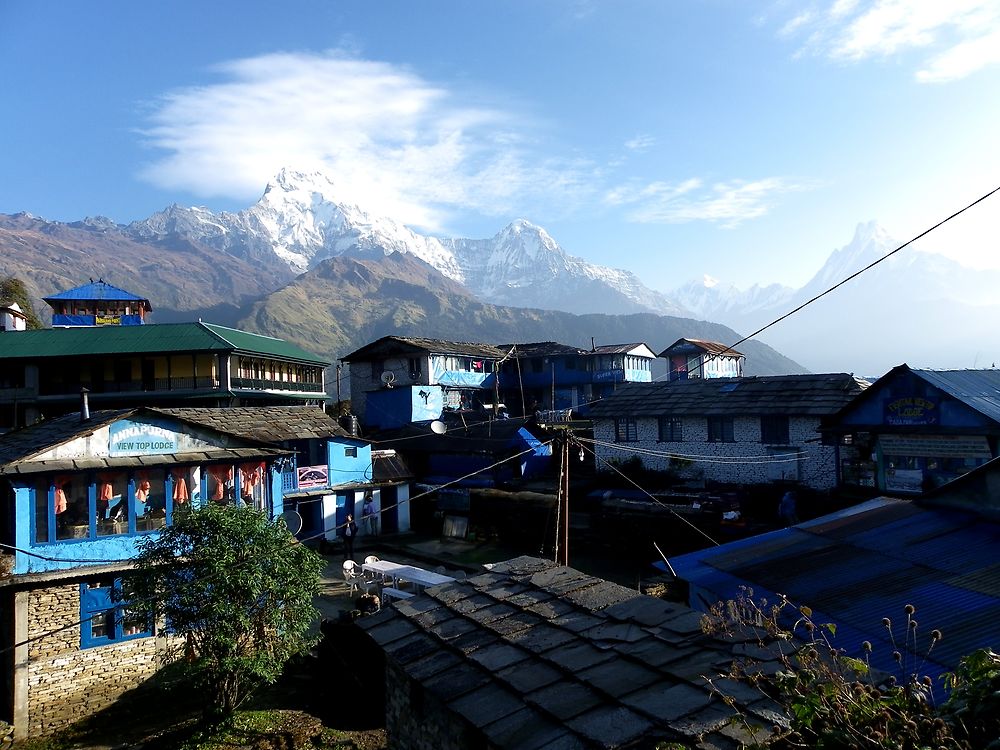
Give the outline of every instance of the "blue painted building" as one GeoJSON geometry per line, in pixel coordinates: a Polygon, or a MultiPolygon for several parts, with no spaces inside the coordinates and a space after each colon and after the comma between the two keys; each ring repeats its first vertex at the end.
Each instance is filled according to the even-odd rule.
{"type": "Polygon", "coordinates": [[[487,344],[446,341],[414,337],[385,336],[343,357],[341,361],[349,365],[351,409],[366,426],[402,424],[416,411],[428,419],[437,419],[441,413],[431,416],[437,397],[422,406],[417,402],[421,391],[431,394],[427,386],[440,387],[442,412],[455,414],[482,411],[495,405],[498,392],[496,369],[506,353],[498,348],[487,344]],[[398,389],[409,389],[409,394],[405,396],[383,392],[398,389]]]}
{"type": "Polygon", "coordinates": [[[894,368],[821,425],[828,443],[839,445],[839,480],[842,485],[901,495],[917,495],[963,475],[997,457],[1000,440],[1000,370],[919,370],[903,365],[894,368]]]}
{"type": "Polygon", "coordinates": [[[92,280],[87,284],[42,298],[52,309],[52,327],[105,326],[127,326],[144,324],[146,314],[152,311],[149,300],[109,284],[102,279],[96,281],[92,280]]]}
{"type": "Polygon", "coordinates": [[[645,343],[637,343],[596,346],[588,350],[553,342],[538,342],[525,344],[506,345],[499,347],[512,353],[504,362],[500,372],[500,388],[503,399],[513,413],[531,415],[536,409],[549,410],[578,409],[613,392],[621,384],[635,382],[652,382],[651,370],[655,355],[645,343]]]}
{"type": "Polygon", "coordinates": [[[157,670],[167,656],[167,643],[152,623],[128,621],[127,610],[108,595],[121,575],[126,573],[141,541],[154,535],[193,508],[210,503],[251,505],[276,518],[284,511],[282,469],[294,459],[294,451],[241,433],[237,427],[216,430],[206,419],[196,420],[154,409],[138,408],[66,415],[0,436],[0,649],[4,679],[0,718],[14,725],[17,737],[42,735],[99,710],[157,670]],[[56,692],[45,688],[55,681],[60,685],[56,692]]]}

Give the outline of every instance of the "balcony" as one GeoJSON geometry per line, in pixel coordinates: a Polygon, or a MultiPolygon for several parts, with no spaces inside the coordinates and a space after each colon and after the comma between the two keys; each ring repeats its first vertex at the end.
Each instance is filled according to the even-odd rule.
{"type": "Polygon", "coordinates": [[[81,385],[85,385],[93,393],[120,393],[207,390],[219,389],[221,383],[214,377],[175,377],[138,380],[62,383],[44,383],[40,389],[40,395],[45,396],[68,395],[79,395],[81,385]]]}
{"type": "Polygon", "coordinates": [[[322,383],[284,381],[267,379],[247,378],[239,378],[235,377],[230,380],[232,389],[251,390],[270,390],[315,393],[323,393],[323,387],[322,383]]]}

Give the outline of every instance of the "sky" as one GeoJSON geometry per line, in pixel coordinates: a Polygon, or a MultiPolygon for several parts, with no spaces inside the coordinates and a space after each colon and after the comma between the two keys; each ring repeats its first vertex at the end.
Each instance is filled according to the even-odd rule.
{"type": "MultiPolygon", "coordinates": [[[[745,288],[755,283],[803,286],[833,250],[849,243],[858,223],[877,220],[901,243],[1000,185],[1000,0],[509,0],[505,2],[325,0],[174,2],[3,0],[0,4],[0,72],[4,81],[0,117],[0,213],[28,212],[50,220],[73,221],[98,214],[128,224],[175,203],[235,211],[253,204],[279,169],[324,170],[339,185],[345,198],[402,221],[420,232],[453,237],[487,238],[518,217],[544,227],[570,255],[636,272],[647,285],[664,292],[706,275],[745,288]]],[[[1000,200],[997,195],[915,244],[913,251],[939,252],[975,268],[1000,268],[1000,200]]]]}

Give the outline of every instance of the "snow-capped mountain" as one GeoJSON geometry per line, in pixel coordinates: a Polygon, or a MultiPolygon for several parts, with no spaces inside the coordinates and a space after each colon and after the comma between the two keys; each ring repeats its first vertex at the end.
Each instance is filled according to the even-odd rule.
{"type": "Polygon", "coordinates": [[[463,285],[483,301],[502,305],[582,312],[686,314],[686,310],[645,286],[630,272],[598,266],[569,255],[541,228],[519,219],[489,239],[442,239],[418,234],[389,217],[374,215],[350,200],[333,180],[320,173],[305,174],[286,169],[278,174],[255,205],[237,213],[215,213],[203,208],[185,208],[175,205],[146,219],[129,225],[126,230],[137,239],[154,240],[177,234],[232,254],[263,262],[279,260],[295,273],[306,271],[328,258],[350,253],[409,253],[463,285]]]}
{"type": "Polygon", "coordinates": [[[746,335],[785,314],[880,259],[886,259],[765,332],[760,338],[782,351],[793,353],[794,358],[816,371],[843,369],[846,356],[866,375],[877,375],[905,361],[916,367],[952,368],[971,367],[998,359],[1000,352],[992,322],[1000,312],[1000,272],[970,269],[943,256],[908,247],[890,257],[885,257],[900,245],[875,221],[859,224],[850,243],[834,251],[811,280],[797,291],[775,285],[742,291],[729,284],[696,282],[675,291],[673,297],[705,319],[721,322],[746,335]]]}

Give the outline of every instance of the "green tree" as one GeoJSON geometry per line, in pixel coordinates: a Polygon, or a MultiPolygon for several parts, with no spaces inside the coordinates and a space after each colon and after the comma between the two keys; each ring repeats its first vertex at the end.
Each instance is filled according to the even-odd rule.
{"type": "Polygon", "coordinates": [[[231,715],[260,685],[276,681],[289,658],[306,650],[316,641],[307,634],[317,614],[312,602],[318,593],[323,560],[318,554],[296,542],[281,522],[271,522],[263,513],[248,507],[221,507],[212,505],[175,517],[175,523],[156,536],[142,540],[135,571],[125,579],[120,596],[132,613],[164,622],[168,632],[184,640],[184,668],[205,692],[205,718],[218,721],[231,715]]]}
{"type": "Polygon", "coordinates": [[[26,326],[29,330],[40,329],[44,327],[43,323],[36,313],[32,304],[30,295],[23,281],[15,277],[0,278],[0,302],[16,302],[26,317],[26,326]]]}

